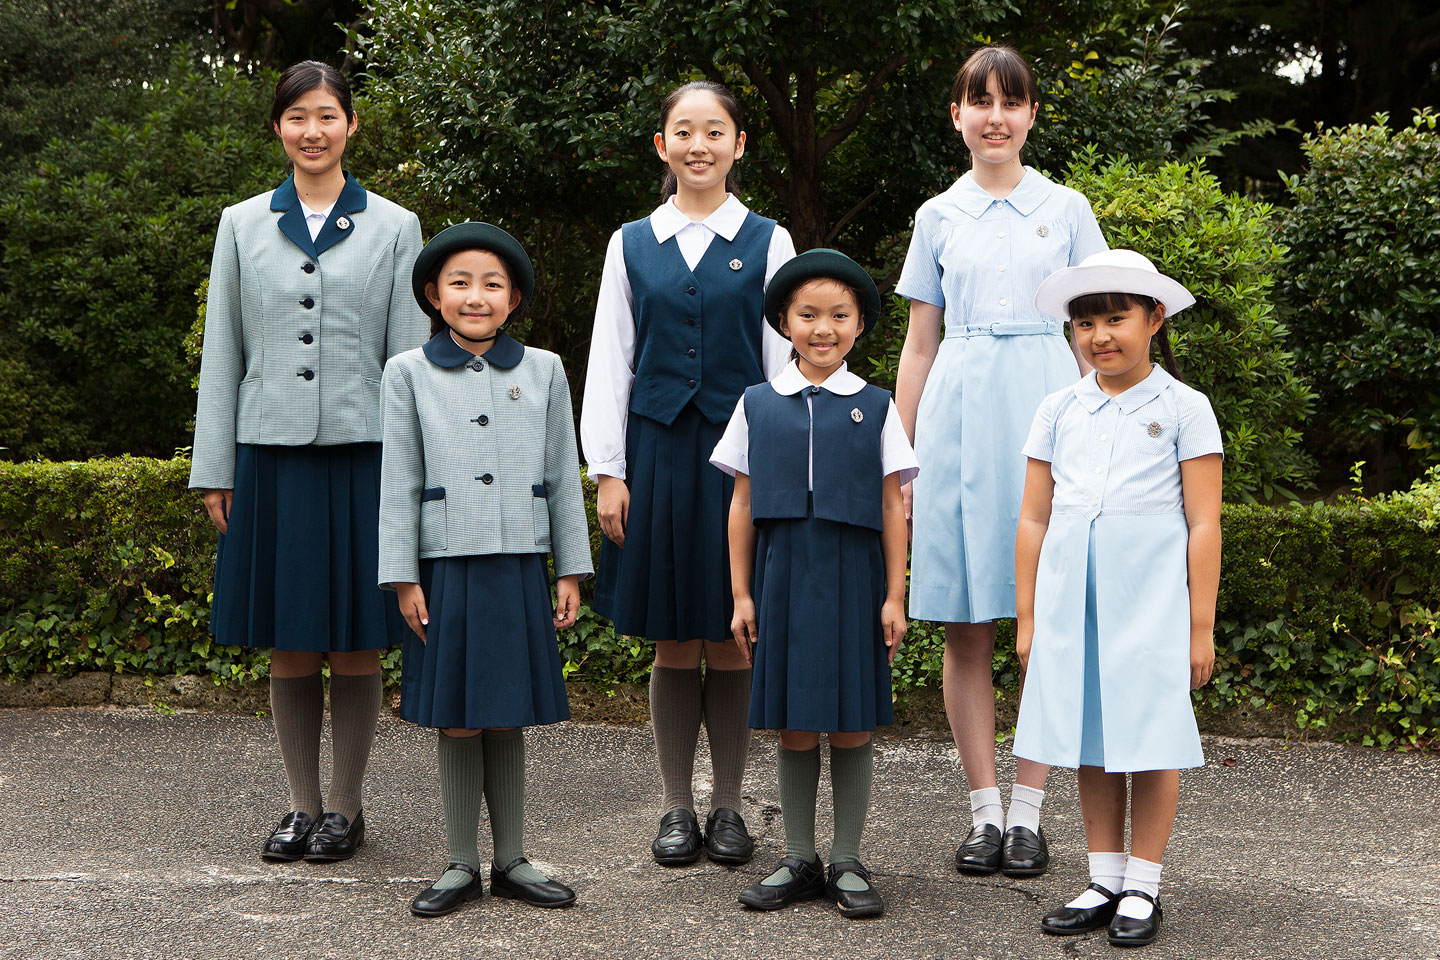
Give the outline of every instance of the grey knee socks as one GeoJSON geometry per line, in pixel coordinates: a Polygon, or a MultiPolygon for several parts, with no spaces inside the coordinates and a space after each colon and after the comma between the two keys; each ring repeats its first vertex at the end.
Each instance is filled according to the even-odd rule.
{"type": "Polygon", "coordinates": [[[363,779],[376,732],[383,690],[381,674],[345,675],[332,673],[330,684],[330,706],[334,759],[328,808],[343,815],[353,821],[361,810],[363,779]]]}
{"type": "Polygon", "coordinates": [[[694,809],[692,786],[694,759],[702,711],[701,671],[697,668],[689,669],[657,666],[652,669],[650,685],[650,702],[654,734],[663,789],[662,809],[667,812],[675,808],[694,809]]]}
{"type": "Polygon", "coordinates": [[[324,709],[324,694],[321,676],[318,672],[310,676],[291,678],[270,677],[271,710],[289,788],[291,809],[303,812],[316,820],[321,816],[323,806],[319,772],[319,750],[324,709]]]}

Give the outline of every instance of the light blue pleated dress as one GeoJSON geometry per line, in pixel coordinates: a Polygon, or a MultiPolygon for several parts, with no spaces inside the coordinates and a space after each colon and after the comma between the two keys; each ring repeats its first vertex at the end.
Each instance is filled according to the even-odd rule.
{"type": "Polygon", "coordinates": [[[1034,637],[1014,745],[1015,756],[1064,767],[1097,766],[1111,772],[1187,768],[1204,764],[1190,693],[1189,647],[1188,532],[1180,480],[1180,461],[1221,452],[1221,435],[1207,398],[1155,367],[1146,380],[1117,397],[1106,396],[1091,375],[1043,400],[1024,450],[1026,456],[1050,462],[1055,483],[1051,515],[1037,570],[1034,637]]]}
{"type": "Polygon", "coordinates": [[[1015,615],[1014,546],[1026,467],[1021,450],[1038,404],[1048,394],[1075,381],[1080,374],[1059,319],[1045,316],[1033,306],[1034,293],[1045,276],[1107,248],[1087,199],[1030,168],[1009,196],[997,201],[967,174],[916,212],[915,231],[896,291],[904,297],[944,307],[944,336],[922,393],[915,430],[915,452],[922,468],[913,488],[913,531],[909,612],[912,618],[950,622],[983,622],[1015,615]]]}

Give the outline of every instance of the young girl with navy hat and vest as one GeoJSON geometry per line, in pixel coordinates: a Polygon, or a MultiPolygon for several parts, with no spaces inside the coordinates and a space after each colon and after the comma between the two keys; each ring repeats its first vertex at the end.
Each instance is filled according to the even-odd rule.
{"type": "Polygon", "coordinates": [[[794,258],[778,271],[765,295],[765,318],[793,344],[794,359],[772,381],[746,389],[711,460],[735,480],[729,526],[734,641],[755,664],[749,721],[751,728],[780,730],[777,765],[787,849],[772,873],[741,891],[740,903],[767,911],[825,894],[847,918],[883,913],[883,901],[859,855],[873,772],[872,733],[878,724],[893,723],[890,666],[905,631],[906,535],[901,488],[919,469],[894,404],[886,391],[868,384],[846,369],[845,358],[858,337],[874,327],[880,316],[881,300],[872,278],[849,258],[833,250],[815,249],[794,258]],[[821,732],[828,734],[835,827],[826,871],[816,851],[815,827],[821,732]]]}
{"type": "Polygon", "coordinates": [[[1094,370],[1083,379],[1043,399],[1024,448],[1027,470],[1016,552],[1018,654],[1027,670],[1014,747],[1016,755],[1038,763],[1078,768],[1080,802],[1086,827],[1091,883],[1081,895],[1044,916],[1042,930],[1061,936],[1106,927],[1111,944],[1133,947],[1154,941],[1163,918],[1158,896],[1161,862],[1178,806],[1178,769],[1204,765],[1190,694],[1209,680],[1214,660],[1213,634],[1221,555],[1222,438],[1207,397],[1178,380],[1165,329],[1167,319],[1195,302],[1193,296],[1134,250],[1097,253],[1043,281],[1034,299],[1038,309],[1052,316],[1068,315],[1076,343],[1094,370]],[[1130,778],[1131,843],[1125,853],[1127,774],[1130,778]],[[1151,339],[1157,341],[1170,372],[1150,362],[1151,339]]]}
{"type": "Polygon", "coordinates": [[[1107,247],[1086,198],[1022,164],[1021,152],[1038,110],[1039,90],[1029,65],[1009,47],[993,46],[974,52],[957,74],[951,95],[951,118],[971,154],[971,169],[943,193],[926,202],[916,214],[913,237],[896,291],[911,300],[909,325],[899,365],[895,398],[924,470],[913,486],[910,617],[945,622],[943,682],[946,711],[970,791],[972,827],[955,854],[961,872],[1028,876],[1045,872],[1050,857],[1039,820],[1047,769],[1021,759],[1008,809],[1003,807],[996,777],[993,660],[996,620],[1015,616],[1014,544],[1025,472],[1020,451],[1036,407],[1048,393],[1074,382],[1089,366],[1065,341],[1062,319],[1045,316],[1033,307],[1034,292],[1045,276],[1107,247]]]}
{"type": "Polygon", "coordinates": [[[742,390],[779,372],[788,359],[789,345],[763,322],[763,291],[776,270],[795,254],[787,230],[746,208],[735,195],[732,167],[745,151],[745,134],[738,102],[723,85],[701,81],[683,85],[664,98],[654,146],[666,169],[662,204],[644,219],[625,224],[609,242],[600,286],[579,430],[590,476],[598,480],[597,513],[603,536],[594,606],[621,634],[642,637],[655,645],[649,698],[663,791],[660,824],[651,849],[658,864],[691,864],[704,853],[720,864],[748,862],[754,847],[742,816],[742,784],[750,736],[746,722],[751,670],[730,637],[731,601],[725,531],[733,481],[708,461],[742,390]],[[702,717],[707,730],[714,778],[705,831],[701,832],[692,791],[693,766],[702,717]]]}
{"type": "Polygon", "coordinates": [[[411,631],[403,649],[401,715],[412,723],[438,729],[438,760],[449,864],[440,877],[411,902],[415,916],[438,917],[483,894],[477,840],[482,803],[488,806],[494,850],[490,873],[491,893],[547,908],[574,903],[575,892],[530,865],[523,846],[525,767],[523,728],[570,718],[555,629],[574,625],[579,605],[578,582],[592,571],[568,383],[558,355],[522,345],[502,331],[503,324],[523,311],[533,295],[533,266],[522,246],[501,228],[468,221],[439,232],[417,257],[412,276],[413,295],[431,319],[432,338],[422,347],[393,358],[384,375],[384,451],[381,499],[380,584],[393,590],[411,631]],[[546,554],[553,557],[556,589],[551,607],[546,554]]]}
{"type": "Polygon", "coordinates": [[[219,644],[273,648],[270,671],[271,710],[289,787],[289,808],[262,845],[261,857],[274,861],[347,859],[365,840],[361,785],[376,730],[382,694],[379,651],[402,642],[405,622],[375,583],[381,451],[379,379],[387,359],[425,341],[426,320],[409,293],[409,274],[422,242],[416,215],[366,190],[341,167],[347,143],[358,127],[347,82],[332,66],[306,60],[285,70],[276,87],[270,122],[294,169],[278,188],[224,209],[217,234],[209,282],[190,486],[203,491],[206,510],[220,532],[210,630],[219,644]],[[318,756],[326,702],[321,667],[327,658],[334,763],[328,793],[322,797],[318,756]]]}

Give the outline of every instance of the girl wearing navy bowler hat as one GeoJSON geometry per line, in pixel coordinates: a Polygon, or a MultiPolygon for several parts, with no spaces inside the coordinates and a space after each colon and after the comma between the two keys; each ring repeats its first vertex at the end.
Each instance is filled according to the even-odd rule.
{"type": "Polygon", "coordinates": [[[732,480],[707,461],[742,390],[779,372],[788,360],[789,345],[763,322],[763,290],[780,265],[795,255],[789,234],[773,221],[748,210],[735,195],[731,170],[745,150],[745,131],[735,96],[718,83],[687,83],[664,98],[654,146],[666,169],[661,206],[644,219],[625,224],[610,239],[601,280],[579,429],[591,476],[598,480],[597,513],[603,535],[594,606],[620,632],[655,644],[649,701],[663,790],[660,823],[650,851],[658,864],[687,865],[703,854],[722,865],[747,863],[755,846],[742,817],[742,784],[751,733],[745,724],[751,677],[746,661],[729,641],[731,612],[725,532],[732,480]],[[714,783],[703,835],[696,815],[691,778],[702,717],[708,734],[714,783]]]}
{"type": "Polygon", "coordinates": [[[361,792],[382,698],[380,650],[402,642],[406,625],[375,584],[381,449],[379,383],[386,359],[424,342],[427,322],[408,292],[409,272],[422,241],[416,215],[366,190],[341,166],[348,139],[358,127],[347,82],[332,66],[306,60],[283,71],[275,91],[270,122],[294,169],[278,188],[226,208],[221,216],[211,268],[190,481],[220,533],[210,629],[219,644],[273,648],[270,664],[271,709],[289,788],[289,807],[263,844],[260,856],[270,861],[336,861],[351,857],[366,838],[361,792]],[[334,764],[328,794],[322,796],[318,761],[326,698],[320,670],[327,659],[334,764]]]}
{"type": "Polygon", "coordinates": [[[501,326],[525,308],[533,294],[533,265],[521,245],[502,229],[486,223],[468,222],[448,227],[429,242],[413,265],[413,296],[431,318],[431,340],[391,361],[384,375],[384,452],[381,500],[380,584],[393,590],[411,631],[403,650],[401,712],[406,720],[438,730],[438,759],[449,863],[442,875],[412,901],[411,913],[425,918],[446,915],[483,893],[477,841],[482,802],[488,806],[495,851],[489,876],[493,895],[559,908],[575,902],[574,891],[530,865],[523,846],[525,775],[523,728],[570,718],[555,631],[574,624],[579,608],[578,582],[592,572],[568,383],[558,355],[519,344],[501,326]],[[552,607],[545,555],[553,556],[556,585],[552,607]]]}
{"type": "Polygon", "coordinates": [[[1164,328],[1168,318],[1194,303],[1194,297],[1133,250],[1097,253],[1046,278],[1035,296],[1036,307],[1050,316],[1068,316],[1076,343],[1094,370],[1079,382],[1049,395],[1040,405],[1023,451],[1028,461],[1017,543],[1017,651],[1027,670],[1014,747],[1016,755],[1039,763],[1077,768],[1092,882],[1077,898],[1045,915],[1041,928],[1052,935],[1080,934],[1103,926],[1115,946],[1139,946],[1155,940],[1163,917],[1158,897],[1161,863],[1178,807],[1178,768],[1204,765],[1190,694],[1209,680],[1214,661],[1213,632],[1220,567],[1222,452],[1221,433],[1206,396],[1179,381],[1164,328]],[[1127,774],[1130,778],[1131,843],[1125,855],[1127,774]],[[1170,372],[1150,363],[1152,339],[1158,343],[1170,372]]]}
{"type": "Polygon", "coordinates": [[[845,358],[857,339],[879,321],[881,300],[873,280],[851,259],[833,250],[815,249],[794,258],[778,271],[765,296],[765,318],[793,344],[793,359],[773,381],[746,389],[710,461],[735,478],[729,525],[734,640],[755,666],[748,724],[753,728],[780,730],[777,764],[787,849],[772,873],[742,890],[738,900],[749,907],[766,911],[825,895],[849,918],[883,913],[883,901],[859,855],[873,772],[872,732],[878,724],[893,723],[890,666],[905,631],[906,531],[901,489],[919,470],[891,395],[846,370],[845,358]],[[836,826],[825,871],[816,851],[815,815],[821,732],[828,734],[836,826]]]}

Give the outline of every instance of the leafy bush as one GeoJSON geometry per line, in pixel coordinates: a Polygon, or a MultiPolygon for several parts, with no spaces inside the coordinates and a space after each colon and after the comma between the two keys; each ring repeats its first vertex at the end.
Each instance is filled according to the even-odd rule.
{"type": "Polygon", "coordinates": [[[1340,469],[1361,458],[1369,461],[1371,477],[1382,490],[1403,485],[1440,458],[1440,325],[1435,316],[1440,293],[1440,116],[1430,109],[1417,112],[1410,127],[1392,131],[1381,114],[1373,124],[1323,130],[1306,136],[1302,147],[1310,163],[1305,173],[1285,178],[1294,206],[1282,214],[1280,239],[1292,248],[1283,291],[1292,305],[1298,367],[1319,392],[1318,413],[1305,445],[1340,469]]]}

